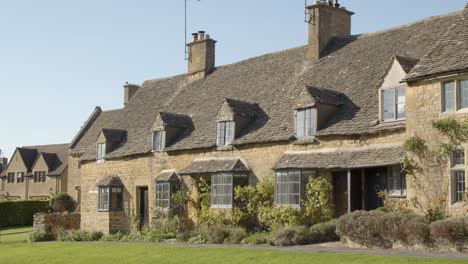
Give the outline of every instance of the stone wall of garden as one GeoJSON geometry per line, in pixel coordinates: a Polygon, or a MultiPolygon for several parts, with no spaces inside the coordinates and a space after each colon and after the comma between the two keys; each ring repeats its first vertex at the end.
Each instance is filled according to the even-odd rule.
{"type": "Polygon", "coordinates": [[[56,238],[61,230],[80,230],[81,215],[78,213],[56,213],[50,214],[38,213],[34,215],[33,226],[33,231],[43,231],[51,234],[56,238]]]}

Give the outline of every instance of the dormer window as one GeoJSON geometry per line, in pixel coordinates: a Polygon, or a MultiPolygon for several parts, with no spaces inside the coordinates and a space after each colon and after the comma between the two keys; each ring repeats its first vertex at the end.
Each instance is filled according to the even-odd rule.
{"type": "Polygon", "coordinates": [[[382,89],[382,120],[385,121],[391,121],[402,120],[406,119],[406,87],[398,87],[392,88],[382,89]]]}
{"type": "Polygon", "coordinates": [[[153,151],[162,151],[166,146],[166,133],[163,129],[162,131],[154,131],[153,134],[153,151]]]}
{"type": "Polygon", "coordinates": [[[105,158],[106,152],[106,144],[104,143],[98,143],[97,146],[97,160],[103,160],[105,158]]]}
{"type": "Polygon", "coordinates": [[[311,137],[314,136],[317,130],[317,110],[314,108],[308,108],[304,109],[296,110],[296,124],[295,133],[297,138],[311,137]]]}
{"type": "Polygon", "coordinates": [[[217,125],[217,146],[220,147],[228,145],[231,145],[234,139],[235,133],[235,122],[231,121],[224,121],[222,122],[218,122],[217,125]]]}

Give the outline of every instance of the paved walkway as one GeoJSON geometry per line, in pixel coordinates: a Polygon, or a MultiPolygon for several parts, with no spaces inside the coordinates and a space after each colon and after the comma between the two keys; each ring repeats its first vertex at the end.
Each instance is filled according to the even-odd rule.
{"type": "Polygon", "coordinates": [[[283,247],[260,245],[215,245],[207,244],[198,245],[175,242],[165,242],[158,245],[165,245],[185,247],[204,248],[233,248],[252,249],[263,250],[284,251],[307,252],[327,252],[336,253],[359,254],[394,256],[412,257],[435,258],[468,259],[468,254],[464,253],[436,252],[419,250],[421,251],[411,250],[389,249],[361,249],[347,248],[340,242],[310,245],[303,246],[283,247]]]}

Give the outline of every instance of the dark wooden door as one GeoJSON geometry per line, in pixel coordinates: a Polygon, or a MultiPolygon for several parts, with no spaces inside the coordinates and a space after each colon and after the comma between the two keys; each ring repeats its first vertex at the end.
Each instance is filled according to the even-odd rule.
{"type": "Polygon", "coordinates": [[[378,168],[366,169],[366,189],[367,187],[366,194],[366,210],[374,210],[378,208],[383,206],[383,199],[378,196],[378,193],[386,188],[387,167],[382,167],[378,168]]]}
{"type": "Polygon", "coordinates": [[[148,187],[140,187],[139,190],[139,201],[140,201],[139,205],[139,209],[140,225],[143,226],[148,226],[149,224],[149,216],[148,197],[148,187]]]}
{"type": "Polygon", "coordinates": [[[348,212],[347,193],[347,172],[343,171],[344,172],[334,172],[333,175],[333,190],[334,196],[335,212],[335,216],[338,217],[343,215],[347,213],[348,212]]]}

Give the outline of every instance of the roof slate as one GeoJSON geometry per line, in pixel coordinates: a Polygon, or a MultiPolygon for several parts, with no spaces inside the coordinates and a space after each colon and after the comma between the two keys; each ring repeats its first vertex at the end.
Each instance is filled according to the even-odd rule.
{"type": "Polygon", "coordinates": [[[68,150],[69,144],[55,144],[53,145],[32,146],[28,146],[22,147],[17,149],[21,156],[27,168],[29,173],[31,172],[36,162],[39,157],[39,154],[43,156],[46,163],[49,168],[48,176],[60,176],[65,169],[68,165],[68,150]]]}
{"type": "Polygon", "coordinates": [[[117,187],[124,186],[124,185],[119,176],[111,175],[110,176],[106,176],[101,180],[98,182],[97,186],[113,186],[117,187]]]}
{"type": "Polygon", "coordinates": [[[364,148],[342,149],[332,149],[310,152],[294,152],[285,154],[274,166],[273,169],[277,170],[284,169],[351,169],[358,168],[375,167],[400,164],[404,155],[403,146],[383,146],[381,147],[364,148]]]}
{"type": "Polygon", "coordinates": [[[228,98],[224,99],[229,106],[234,114],[239,115],[251,117],[256,117],[259,112],[259,107],[257,104],[228,98]]]}
{"type": "Polygon", "coordinates": [[[430,49],[430,44],[436,42],[447,30],[453,24],[461,19],[463,12],[456,12],[447,15],[430,18],[393,29],[350,37],[333,39],[324,52],[324,57],[314,62],[307,60],[305,46],[265,55],[217,68],[205,78],[190,82],[185,75],[146,81],[125,108],[115,112],[115,116],[106,120],[112,125],[93,125],[73,151],[84,151],[83,161],[96,159],[95,149],[89,147],[93,142],[88,140],[88,134],[93,134],[92,139],[96,138],[94,127],[103,127],[127,130],[127,141],[106,157],[110,159],[152,152],[150,131],[155,118],[159,112],[180,113],[191,116],[194,128],[165,151],[175,151],[216,147],[216,116],[225,98],[236,98],[236,100],[257,103],[264,114],[254,120],[241,136],[234,140],[233,145],[285,141],[291,141],[294,137],[294,119],[292,115],[299,95],[305,86],[322,87],[344,94],[346,98],[333,117],[328,121],[327,126],[317,132],[317,137],[333,135],[359,135],[378,132],[387,129],[379,125],[378,89],[388,69],[388,65],[396,55],[407,58],[422,58],[430,49]]]}
{"type": "Polygon", "coordinates": [[[307,89],[309,93],[314,99],[316,101],[320,103],[334,105],[339,105],[343,104],[343,94],[339,92],[323,88],[312,86],[307,86],[307,89]]]}
{"type": "Polygon", "coordinates": [[[165,170],[167,171],[163,171],[156,177],[155,181],[158,182],[179,181],[179,177],[177,173],[173,170],[165,170]]]}
{"type": "Polygon", "coordinates": [[[463,16],[460,16],[458,20],[452,21],[451,25],[441,37],[437,40],[435,45],[421,60],[406,77],[406,81],[413,81],[428,77],[444,75],[445,74],[456,73],[460,71],[467,71],[468,67],[468,10],[466,10],[463,16]]]}
{"type": "Polygon", "coordinates": [[[246,172],[251,170],[239,159],[201,159],[199,160],[195,160],[187,167],[180,171],[179,175],[188,175],[209,173],[226,172],[246,172]]]}
{"type": "Polygon", "coordinates": [[[159,112],[162,121],[163,121],[165,125],[173,127],[184,128],[188,128],[192,126],[192,121],[190,117],[191,116],[176,114],[174,113],[162,112],[160,114],[159,112]]]}

